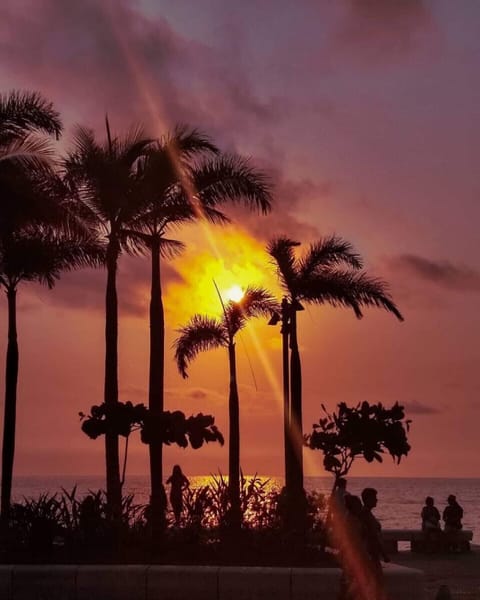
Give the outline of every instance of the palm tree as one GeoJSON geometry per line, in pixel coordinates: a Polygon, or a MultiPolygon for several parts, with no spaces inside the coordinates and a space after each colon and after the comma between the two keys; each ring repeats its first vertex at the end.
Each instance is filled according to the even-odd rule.
{"type": "Polygon", "coordinates": [[[28,167],[36,167],[41,166],[50,161],[53,152],[48,140],[40,134],[59,137],[62,130],[62,125],[59,114],[50,103],[37,92],[19,91],[13,91],[7,94],[0,94],[0,163],[16,163],[28,167]]]}
{"type": "MultiPolygon", "coordinates": [[[[151,259],[150,336],[149,407],[152,415],[159,419],[164,409],[164,350],[165,326],[161,282],[161,257],[168,258],[183,251],[183,244],[166,236],[173,229],[202,217],[214,223],[223,223],[229,220],[216,206],[225,201],[243,201],[249,208],[257,208],[265,213],[270,209],[270,193],[268,184],[263,174],[252,167],[242,158],[222,155],[218,156],[218,150],[207,137],[196,130],[180,126],[151,146],[145,156],[138,161],[137,170],[142,206],[137,215],[123,232],[140,250],[149,252],[151,259]]],[[[162,443],[153,439],[149,445],[150,462],[152,523],[162,523],[165,493],[163,488],[162,443]]]]}
{"type": "Polygon", "coordinates": [[[0,285],[5,291],[8,303],[8,341],[6,357],[5,402],[2,460],[1,511],[3,523],[8,524],[10,506],[15,443],[16,413],[18,369],[18,355],[16,301],[18,286],[24,282],[39,282],[51,288],[62,272],[86,266],[97,266],[103,262],[102,250],[92,241],[87,238],[66,236],[51,228],[42,228],[36,224],[0,237],[0,285]]]}
{"type": "MultiPolygon", "coordinates": [[[[77,214],[105,239],[107,278],[105,307],[106,311],[105,336],[105,371],[104,402],[108,408],[118,404],[118,307],[116,285],[117,263],[122,250],[135,251],[135,246],[130,243],[123,230],[137,214],[140,198],[138,193],[136,168],[138,160],[144,155],[151,143],[140,128],[134,129],[122,137],[112,137],[107,118],[106,122],[107,140],[98,143],[92,131],[82,127],[77,128],[74,140],[74,147],[65,160],[66,180],[71,189],[77,214]]],[[[119,517],[121,504],[121,487],[118,442],[118,435],[112,430],[105,435],[106,461],[107,501],[112,517],[119,517]]]]}
{"type": "Polygon", "coordinates": [[[302,527],[303,511],[303,477],[302,390],[301,363],[297,335],[297,312],[303,309],[301,302],[352,308],[357,318],[363,317],[362,307],[378,307],[389,311],[399,319],[404,320],[389,294],[387,285],[381,280],[370,276],[362,270],[363,265],[361,257],[354,250],[350,243],[337,236],[325,237],[310,245],[303,257],[297,258],[294,250],[300,243],[285,237],[280,237],[271,241],[267,249],[276,267],[279,279],[286,295],[288,311],[287,317],[290,342],[290,442],[292,450],[292,464],[286,474],[291,480],[286,482],[290,524],[295,527],[302,527]]]}
{"type": "Polygon", "coordinates": [[[248,287],[239,303],[231,301],[224,306],[224,313],[221,320],[198,314],[193,316],[187,325],[178,330],[180,334],[175,343],[176,352],[175,356],[178,368],[182,376],[186,379],[188,365],[200,352],[221,347],[227,348],[228,353],[230,381],[229,386],[229,492],[231,508],[230,523],[233,529],[239,529],[241,522],[240,495],[240,442],[239,419],[239,399],[236,368],[235,335],[244,328],[249,318],[253,317],[270,315],[278,306],[276,300],[263,288],[248,287]]]}
{"type": "MultiPolygon", "coordinates": [[[[58,138],[62,130],[62,124],[58,113],[49,102],[36,92],[27,92],[13,91],[4,95],[0,95],[0,197],[1,201],[0,222],[0,238],[2,257],[7,247],[11,248],[16,236],[27,226],[41,226],[45,221],[62,220],[56,205],[56,199],[43,192],[49,187],[48,181],[54,179],[50,168],[53,150],[46,135],[54,135],[58,138]]],[[[16,286],[10,285],[7,294],[9,306],[9,342],[7,352],[5,411],[2,459],[2,479],[0,509],[3,522],[8,523],[13,468],[15,436],[16,393],[18,369],[18,350],[16,338],[15,294],[16,286]]]]}

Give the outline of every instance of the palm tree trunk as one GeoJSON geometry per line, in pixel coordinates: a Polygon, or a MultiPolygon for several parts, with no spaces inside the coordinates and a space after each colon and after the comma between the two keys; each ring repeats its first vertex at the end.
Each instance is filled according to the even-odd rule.
{"type": "Polygon", "coordinates": [[[295,307],[292,307],[290,318],[290,343],[291,355],[290,359],[291,381],[291,413],[290,417],[291,429],[292,458],[291,489],[292,509],[293,513],[291,522],[300,528],[305,520],[305,509],[303,479],[303,437],[302,414],[302,385],[301,364],[297,336],[297,320],[295,307]]]}
{"type": "MultiPolygon", "coordinates": [[[[161,289],[160,260],[160,244],[158,239],[153,239],[151,253],[151,279],[150,320],[150,354],[149,377],[149,407],[151,418],[160,419],[164,409],[164,343],[165,333],[164,314],[161,289]]],[[[151,493],[150,504],[151,508],[152,528],[155,539],[163,528],[166,505],[166,497],[163,485],[163,472],[162,457],[163,441],[155,439],[149,444],[151,493]]]]}
{"type": "MultiPolygon", "coordinates": [[[[290,391],[290,375],[289,354],[290,318],[291,306],[285,297],[282,301],[282,324],[281,328],[282,340],[282,361],[283,383],[283,414],[284,436],[284,452],[285,474],[285,488],[287,495],[287,506],[291,506],[291,500],[292,482],[293,459],[292,452],[291,428],[290,391]]],[[[287,518],[293,512],[292,510],[288,510],[287,514],[287,518]]]]}
{"type": "Polygon", "coordinates": [[[119,518],[121,510],[121,497],[120,468],[118,438],[116,432],[108,428],[108,410],[114,410],[118,402],[118,305],[116,287],[117,260],[119,253],[118,241],[111,235],[107,250],[107,269],[106,308],[105,340],[106,344],[105,359],[105,375],[104,400],[107,411],[107,429],[105,437],[106,463],[107,503],[111,517],[115,519],[119,518]]]}
{"type": "Polygon", "coordinates": [[[8,342],[6,358],[4,422],[3,435],[2,462],[1,503],[1,512],[2,524],[7,526],[9,521],[13,471],[15,444],[16,416],[16,402],[19,358],[18,351],[16,320],[16,288],[8,288],[7,292],[8,308],[8,342]]]}
{"type": "Polygon", "coordinates": [[[241,525],[240,486],[240,439],[239,416],[239,401],[236,372],[236,364],[235,345],[232,341],[228,347],[230,377],[229,400],[229,493],[231,506],[230,509],[230,523],[232,530],[239,530],[241,525]]]}

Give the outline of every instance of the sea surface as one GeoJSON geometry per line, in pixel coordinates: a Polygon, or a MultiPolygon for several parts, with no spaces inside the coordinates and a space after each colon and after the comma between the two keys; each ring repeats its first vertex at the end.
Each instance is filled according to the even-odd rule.
{"type": "MultiPolygon", "coordinates": [[[[464,510],[464,528],[474,530],[474,543],[480,543],[480,479],[474,478],[465,479],[461,478],[359,478],[348,478],[348,491],[359,495],[364,487],[375,487],[378,492],[378,505],[375,512],[385,529],[396,528],[420,528],[420,513],[427,495],[433,496],[437,507],[442,512],[449,494],[454,494],[464,510]]],[[[24,497],[31,498],[46,492],[51,493],[60,492],[62,487],[68,491],[77,485],[77,494],[82,495],[91,490],[105,489],[104,478],[96,476],[18,476],[13,481],[13,499],[20,502],[24,497]]],[[[128,476],[125,485],[125,493],[135,495],[136,504],[144,504],[148,502],[149,490],[148,476],[128,476]]],[[[329,494],[331,490],[332,479],[324,477],[305,477],[305,486],[307,490],[315,490],[329,494]]],[[[191,486],[205,485],[211,476],[190,477],[191,486]]],[[[265,477],[272,488],[281,488],[284,480],[274,477],[265,477]]]]}

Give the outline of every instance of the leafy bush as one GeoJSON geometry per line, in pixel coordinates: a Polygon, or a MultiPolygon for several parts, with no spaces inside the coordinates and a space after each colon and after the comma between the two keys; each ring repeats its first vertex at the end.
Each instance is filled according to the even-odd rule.
{"type": "Polygon", "coordinates": [[[319,423],[313,425],[313,432],[305,438],[306,445],[313,449],[321,450],[324,455],[323,465],[326,470],[333,473],[337,479],[347,475],[356,457],[361,456],[368,462],[377,461],[382,463],[382,455],[386,450],[397,463],[410,452],[410,447],[407,437],[411,421],[405,419],[404,408],[397,403],[390,408],[385,408],[382,403],[374,404],[364,402],[353,407],[349,407],[344,403],[338,404],[338,412],[328,413],[322,404],[322,408],[326,417],[320,418],[319,423]]]}
{"type": "MultiPolygon", "coordinates": [[[[62,489],[60,493],[41,495],[37,498],[24,498],[22,502],[13,505],[9,535],[4,545],[3,560],[25,561],[66,560],[81,562],[85,560],[162,561],[184,562],[190,560],[200,564],[212,564],[216,561],[225,564],[259,564],[264,560],[271,560],[273,564],[286,564],[291,553],[291,541],[283,531],[282,491],[270,488],[270,481],[256,476],[241,478],[241,504],[243,512],[243,522],[240,538],[230,539],[226,525],[229,507],[228,480],[220,472],[206,485],[185,490],[181,527],[176,526],[172,517],[169,521],[160,550],[152,546],[148,507],[134,503],[133,495],[123,497],[120,528],[113,529],[108,516],[105,492],[101,491],[80,495],[76,487],[69,491],[62,489]]],[[[322,494],[311,493],[307,495],[311,532],[320,532],[325,500],[322,494]]],[[[318,535],[315,543],[318,547],[318,535]]]]}

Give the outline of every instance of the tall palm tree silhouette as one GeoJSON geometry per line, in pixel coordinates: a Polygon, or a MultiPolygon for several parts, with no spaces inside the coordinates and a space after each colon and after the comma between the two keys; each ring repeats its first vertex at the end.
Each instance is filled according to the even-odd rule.
{"type": "Polygon", "coordinates": [[[61,189],[61,182],[53,172],[28,172],[22,168],[14,173],[10,172],[7,181],[3,180],[2,192],[9,186],[11,193],[6,194],[5,211],[9,218],[1,220],[0,229],[0,286],[6,293],[8,305],[8,340],[6,358],[5,397],[5,410],[2,459],[1,513],[3,522],[8,523],[10,504],[15,444],[18,362],[17,320],[16,303],[18,286],[25,282],[38,282],[51,288],[63,272],[87,266],[99,266],[104,260],[103,249],[66,210],[55,190],[61,189]],[[31,198],[30,211],[23,211],[31,198]],[[37,213],[32,210],[36,205],[37,213]]]}
{"type": "Polygon", "coordinates": [[[404,319],[389,294],[386,283],[365,273],[360,255],[356,253],[350,243],[337,236],[323,237],[310,245],[307,251],[301,258],[297,258],[294,250],[300,243],[286,237],[278,237],[269,243],[267,251],[273,259],[281,285],[285,293],[287,301],[286,305],[290,348],[290,437],[291,457],[292,463],[286,473],[287,502],[289,515],[288,520],[293,527],[301,527],[304,516],[303,505],[303,445],[302,412],[302,383],[301,364],[297,334],[297,312],[303,309],[301,302],[352,308],[357,318],[363,317],[363,307],[378,307],[389,311],[399,319],[404,319]]]}
{"type": "MultiPolygon", "coordinates": [[[[164,408],[164,398],[165,326],[161,280],[161,258],[168,258],[183,251],[183,244],[167,236],[171,230],[200,218],[205,218],[214,223],[223,223],[229,220],[217,207],[220,203],[242,201],[250,208],[256,208],[265,213],[270,209],[270,193],[268,184],[263,174],[249,165],[248,161],[239,157],[219,155],[218,150],[205,135],[194,129],[179,125],[174,131],[153,144],[145,155],[138,161],[137,170],[142,208],[123,233],[142,250],[146,250],[151,257],[150,339],[149,407],[153,418],[160,418],[164,408]]],[[[165,495],[163,487],[162,442],[152,440],[150,444],[151,510],[153,526],[162,522],[165,495]]]]}
{"type": "MultiPolygon", "coordinates": [[[[3,262],[7,246],[11,248],[18,236],[22,236],[25,227],[38,227],[59,215],[49,195],[41,194],[50,173],[50,168],[53,156],[53,148],[47,136],[59,136],[62,130],[62,125],[59,114],[49,102],[38,93],[26,91],[14,91],[0,96],[0,197],[2,204],[0,215],[0,250],[3,262]]],[[[2,453],[2,476],[0,510],[3,522],[8,524],[14,458],[16,415],[16,394],[18,374],[18,350],[16,330],[16,314],[15,295],[16,285],[10,285],[8,291],[4,272],[1,284],[7,291],[9,314],[9,327],[7,355],[6,359],[4,431],[2,453]]]]}
{"type": "MultiPolygon", "coordinates": [[[[106,123],[107,139],[99,143],[91,130],[79,126],[76,131],[73,148],[65,160],[66,182],[70,186],[76,211],[106,242],[106,257],[107,279],[105,302],[105,372],[104,401],[107,407],[115,406],[118,401],[118,304],[116,286],[117,263],[122,250],[134,252],[136,248],[123,231],[138,213],[141,198],[138,192],[136,167],[139,160],[145,153],[153,141],[145,136],[141,128],[134,129],[122,136],[112,137],[107,118],[106,123]]],[[[106,459],[107,500],[111,516],[118,517],[121,505],[121,489],[118,436],[114,431],[108,431],[105,437],[106,459]]]]}
{"type": "Polygon", "coordinates": [[[239,417],[239,398],[237,381],[235,339],[236,334],[246,326],[249,318],[269,315],[279,307],[276,301],[264,288],[248,287],[242,299],[238,302],[229,301],[224,307],[223,316],[220,320],[197,314],[193,316],[187,325],[178,330],[180,334],[175,343],[175,356],[178,368],[183,377],[187,377],[187,369],[189,364],[200,352],[221,347],[226,348],[228,352],[230,380],[229,387],[229,492],[231,508],[230,513],[230,524],[233,529],[239,529],[241,522],[240,487],[240,440],[239,417]]]}

